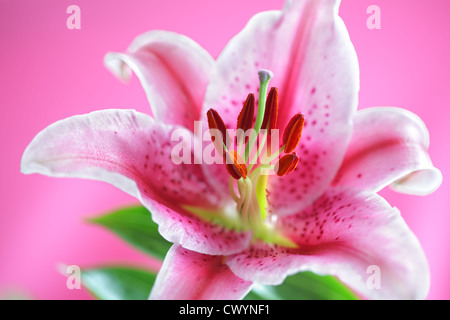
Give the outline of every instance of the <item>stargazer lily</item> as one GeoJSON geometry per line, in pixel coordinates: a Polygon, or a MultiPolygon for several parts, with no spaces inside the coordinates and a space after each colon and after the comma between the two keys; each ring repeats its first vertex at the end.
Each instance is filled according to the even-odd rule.
{"type": "MultiPolygon", "coordinates": [[[[104,110],[76,116],[54,123],[38,134],[26,149],[21,164],[22,172],[61,177],[80,177],[108,182],[139,199],[150,211],[163,237],[174,243],[166,256],[150,295],[150,299],[238,299],[244,297],[255,283],[278,285],[289,275],[307,270],[320,274],[334,275],[365,298],[426,298],[429,286],[429,270],[422,248],[396,209],[376,193],[387,186],[404,193],[423,195],[433,192],[441,183],[441,173],[433,166],[427,151],[429,139],[426,127],[416,115],[399,108],[371,108],[357,111],[359,76],[357,57],[344,24],[338,15],[339,0],[288,0],[282,10],[259,13],[230,41],[216,61],[196,43],[182,35],[161,31],[152,31],[137,37],[125,53],[108,53],[105,59],[106,66],[124,82],[134,72],[141,82],[151,106],[151,116],[131,110],[104,110]],[[256,153],[263,144],[237,136],[238,148],[225,151],[226,164],[186,163],[174,164],[172,150],[180,142],[170,139],[174,131],[183,136],[186,145],[202,144],[204,135],[213,129],[233,129],[237,127],[244,129],[276,129],[280,131],[280,145],[267,151],[266,157],[279,156],[265,167],[259,162],[252,164],[245,151],[256,153]],[[377,266],[381,273],[381,288],[373,289],[366,283],[369,266],[377,266]],[[204,126],[201,135],[194,135],[194,122],[200,120],[204,126]],[[248,99],[250,92],[259,96],[248,99]]],[[[266,146],[275,139],[269,132],[264,137],[266,146]]]]}

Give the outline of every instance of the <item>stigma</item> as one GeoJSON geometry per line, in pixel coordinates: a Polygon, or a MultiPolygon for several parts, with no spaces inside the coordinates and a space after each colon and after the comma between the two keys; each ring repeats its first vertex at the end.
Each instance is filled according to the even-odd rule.
{"type": "Polygon", "coordinates": [[[255,93],[249,93],[237,118],[235,134],[232,135],[234,128],[228,128],[216,110],[212,109],[207,111],[208,124],[212,140],[217,151],[222,154],[229,177],[229,192],[236,205],[236,211],[244,229],[250,229],[254,231],[254,237],[265,239],[276,236],[270,234],[271,225],[275,220],[267,214],[267,185],[269,179],[279,179],[294,171],[300,163],[300,159],[295,152],[301,138],[305,120],[302,114],[295,114],[284,128],[281,140],[278,127],[279,91],[277,87],[272,87],[268,91],[270,79],[274,76],[271,71],[261,69],[258,73],[260,83],[257,107],[255,93]]]}

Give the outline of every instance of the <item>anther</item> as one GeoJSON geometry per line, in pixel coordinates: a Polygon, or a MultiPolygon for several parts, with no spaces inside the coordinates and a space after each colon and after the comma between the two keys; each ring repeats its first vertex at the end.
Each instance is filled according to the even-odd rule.
{"type": "Polygon", "coordinates": [[[265,112],[263,120],[261,127],[263,129],[267,129],[267,132],[268,136],[271,136],[271,130],[276,128],[278,112],[278,101],[279,99],[278,88],[274,87],[273,86],[270,90],[267,98],[265,112]]]}
{"type": "Polygon", "coordinates": [[[244,161],[235,150],[233,150],[226,154],[226,168],[228,172],[234,179],[238,180],[241,178],[247,179],[247,168],[244,162],[244,161]]]}
{"type": "Polygon", "coordinates": [[[237,129],[242,129],[245,131],[251,128],[253,123],[254,112],[255,108],[255,95],[252,93],[250,93],[247,98],[239,115],[237,121],[237,129]]]}
{"type": "Polygon", "coordinates": [[[290,153],[295,150],[301,138],[305,120],[303,114],[295,114],[291,119],[287,125],[283,134],[283,144],[285,147],[285,153],[290,153]]]}
{"type": "MultiPolygon", "coordinates": [[[[237,124],[236,128],[237,130],[241,129],[244,133],[249,129],[251,129],[253,125],[255,106],[255,95],[252,93],[250,93],[247,98],[239,115],[237,120],[237,124]]],[[[248,140],[248,137],[246,137],[246,140],[248,140]]]]}
{"type": "Polygon", "coordinates": [[[227,128],[222,119],[216,110],[212,109],[209,109],[207,113],[208,125],[211,133],[211,138],[214,143],[215,139],[215,135],[211,132],[211,130],[219,130],[221,134],[223,143],[225,145],[227,145],[227,128]]]}
{"type": "Polygon", "coordinates": [[[282,157],[275,166],[275,171],[277,175],[281,177],[293,171],[296,167],[300,159],[298,157],[295,153],[290,153],[292,154],[287,154],[282,157]]]}

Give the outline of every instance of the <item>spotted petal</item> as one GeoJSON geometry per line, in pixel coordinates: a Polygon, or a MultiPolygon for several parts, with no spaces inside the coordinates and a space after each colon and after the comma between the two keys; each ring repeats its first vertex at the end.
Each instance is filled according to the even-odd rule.
{"type": "Polygon", "coordinates": [[[202,103],[214,61],[206,51],[194,41],[182,35],[165,31],[151,31],[137,37],[131,45],[126,53],[108,53],[105,57],[105,64],[117,77],[125,82],[129,80],[132,71],[137,75],[144,89],[153,112],[154,117],[166,123],[181,125],[193,131],[194,121],[199,120],[202,103]]]}
{"type": "Polygon", "coordinates": [[[237,252],[248,245],[251,234],[232,231],[221,226],[210,223],[185,210],[185,206],[198,207],[217,213],[223,202],[218,194],[214,193],[204,176],[199,164],[174,164],[180,153],[172,154],[175,145],[180,145],[179,139],[172,140],[172,134],[177,129],[177,137],[185,137],[181,141],[187,144],[188,159],[194,159],[193,151],[189,147],[195,139],[190,131],[184,128],[161,124],[149,116],[132,110],[104,110],[85,115],[76,116],[54,123],[37,135],[27,148],[22,159],[22,173],[37,173],[57,177],[72,177],[92,179],[107,182],[138,198],[152,213],[152,217],[159,225],[159,232],[169,241],[182,244],[187,248],[201,252],[216,254],[227,254],[237,252]]]}
{"type": "Polygon", "coordinates": [[[402,218],[398,210],[394,209],[382,198],[375,194],[358,194],[353,191],[336,188],[329,190],[311,206],[299,213],[281,218],[278,223],[279,230],[298,245],[298,249],[292,249],[260,243],[241,253],[229,257],[227,263],[235,274],[245,280],[274,285],[281,283],[286,276],[301,271],[310,271],[323,275],[334,275],[366,298],[381,299],[422,299],[426,297],[429,287],[429,272],[427,262],[419,243],[402,218]]]}
{"type": "Polygon", "coordinates": [[[187,250],[175,244],[169,251],[159,272],[150,295],[150,299],[185,300],[220,300],[241,299],[248,293],[251,288],[252,283],[239,278],[232,273],[227,265],[223,263],[223,256],[216,256],[206,255],[187,250]]]}
{"type": "MultiPolygon", "coordinates": [[[[269,85],[279,87],[280,101],[278,128],[282,129],[292,115],[299,112],[305,113],[306,123],[302,141],[297,151],[302,163],[289,179],[271,179],[269,202],[279,215],[292,213],[293,208],[303,207],[311,203],[324,191],[333,178],[341,163],[352,131],[352,121],[357,105],[357,93],[359,89],[359,70],[356,55],[347,31],[338,14],[339,0],[295,0],[287,2],[282,11],[273,11],[260,13],[253,17],[242,31],[230,41],[219,57],[206,94],[203,113],[212,106],[220,113],[226,124],[233,128],[239,111],[248,92],[256,92],[258,85],[257,71],[262,68],[271,70],[275,76],[269,85]]],[[[225,184],[224,177],[217,175],[217,183],[225,184]]]]}
{"type": "Polygon", "coordinates": [[[354,132],[342,165],[334,181],[334,185],[341,185],[350,186],[364,190],[377,192],[389,184],[395,190],[405,193],[419,195],[426,195],[436,190],[442,182],[442,173],[433,166],[428,153],[429,135],[424,123],[414,114],[403,109],[383,107],[365,109],[358,111],[355,118],[354,132]]]}

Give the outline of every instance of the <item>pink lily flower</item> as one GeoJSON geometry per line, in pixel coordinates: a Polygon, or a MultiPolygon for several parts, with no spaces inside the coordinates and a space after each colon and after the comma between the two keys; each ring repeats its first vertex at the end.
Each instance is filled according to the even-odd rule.
{"type": "Polygon", "coordinates": [[[427,129],[419,118],[406,110],[386,107],[357,110],[359,75],[357,57],[344,24],[338,15],[339,0],[288,0],[281,11],[262,12],[253,17],[241,32],[230,41],[216,61],[199,45],[182,35],[161,31],[151,31],[136,38],[126,53],[108,53],[104,63],[120,80],[127,81],[134,72],[141,82],[151,106],[152,116],[129,110],[104,110],[72,117],[52,124],[37,135],[26,149],[21,163],[22,173],[38,173],[50,176],[86,178],[107,182],[134,196],[150,210],[162,236],[174,244],[167,254],[150,295],[150,299],[239,299],[244,297],[255,283],[270,285],[280,284],[289,275],[308,270],[320,274],[334,275],[364,297],[378,299],[424,299],[428,293],[430,272],[421,246],[396,209],[391,207],[377,192],[387,186],[407,194],[426,195],[437,189],[443,179],[440,171],[433,166],[427,151],[429,140],[427,129]],[[262,119],[265,97],[264,84],[256,75],[260,69],[272,70],[274,76],[270,84],[279,89],[276,129],[290,128],[289,119],[301,112],[305,119],[301,140],[292,144],[293,150],[278,166],[281,175],[260,176],[251,180],[251,168],[201,163],[194,146],[202,143],[204,133],[208,134],[208,111],[213,107],[227,128],[234,128],[244,100],[250,92],[260,92],[257,121],[262,119]],[[193,163],[173,163],[173,150],[180,143],[170,138],[175,131],[182,136],[193,163]],[[373,289],[367,282],[371,265],[380,269],[381,287],[373,289]],[[202,132],[194,134],[194,120],[204,123],[202,132]]]}

